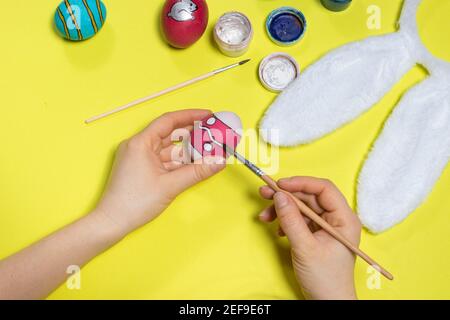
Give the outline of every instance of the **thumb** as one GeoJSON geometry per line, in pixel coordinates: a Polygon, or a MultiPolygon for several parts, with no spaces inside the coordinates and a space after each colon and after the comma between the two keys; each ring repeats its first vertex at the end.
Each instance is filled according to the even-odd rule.
{"type": "Polygon", "coordinates": [[[293,249],[301,249],[304,244],[307,244],[312,242],[314,238],[303,217],[297,206],[289,196],[283,192],[277,192],[274,196],[274,204],[281,228],[288,238],[293,249]]]}
{"type": "Polygon", "coordinates": [[[211,177],[221,171],[226,167],[226,159],[219,157],[206,157],[191,164],[186,165],[177,170],[171,172],[173,179],[171,179],[171,192],[173,192],[175,196],[179,194],[198,183],[199,183],[211,177]]]}

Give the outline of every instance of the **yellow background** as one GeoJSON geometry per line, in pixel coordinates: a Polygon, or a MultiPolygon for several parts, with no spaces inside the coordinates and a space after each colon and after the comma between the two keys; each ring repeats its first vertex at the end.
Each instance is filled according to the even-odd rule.
{"type": "MultiPolygon", "coordinates": [[[[257,63],[267,54],[283,50],[295,56],[303,68],[331,49],[354,40],[394,31],[402,2],[398,0],[358,0],[344,13],[335,14],[324,9],[318,0],[209,0],[210,20],[207,32],[199,42],[187,50],[172,50],[162,41],[158,29],[162,0],[106,0],[108,18],[105,27],[94,39],[81,43],[70,43],[59,38],[53,30],[52,18],[58,1],[0,0],[1,49],[0,54],[0,135],[1,139],[0,172],[0,257],[7,256],[89,212],[98,200],[108,174],[116,146],[164,112],[192,107],[202,107],[234,111],[242,117],[245,128],[256,128],[261,117],[276,96],[261,86],[257,78],[257,63]],[[255,29],[255,38],[246,57],[253,58],[251,64],[89,126],[82,123],[85,118],[205,72],[238,61],[222,55],[212,43],[211,30],[218,17],[229,10],[242,11],[250,17],[255,29]],[[306,36],[298,45],[288,48],[276,47],[264,33],[264,19],[271,10],[282,5],[292,5],[303,11],[309,24],[306,36]],[[383,12],[381,30],[369,30],[366,26],[367,6],[378,4],[383,12]]],[[[260,182],[241,166],[230,166],[227,171],[181,196],[162,217],[134,233],[115,247],[93,260],[82,270],[82,290],[70,291],[64,285],[51,295],[50,299],[135,298],[139,299],[192,298],[301,298],[290,267],[289,252],[285,242],[276,238],[274,228],[268,228],[256,221],[257,214],[267,203],[258,199],[257,192],[260,182]]],[[[402,224],[380,235],[363,234],[362,247],[388,268],[397,277],[392,283],[382,279],[381,290],[369,290],[366,285],[368,277],[366,265],[359,259],[356,268],[357,291],[361,298],[450,298],[450,259],[449,251],[450,172],[448,168],[425,203],[402,224]]],[[[307,146],[281,150],[281,167],[277,177],[296,175],[311,175],[329,178],[337,184],[354,206],[356,180],[362,163],[384,122],[403,93],[426,77],[426,72],[418,67],[410,71],[381,102],[360,118],[329,136],[307,146]]],[[[422,37],[429,49],[439,57],[450,61],[449,20],[450,0],[426,0],[420,8],[418,18],[422,37]]]]}

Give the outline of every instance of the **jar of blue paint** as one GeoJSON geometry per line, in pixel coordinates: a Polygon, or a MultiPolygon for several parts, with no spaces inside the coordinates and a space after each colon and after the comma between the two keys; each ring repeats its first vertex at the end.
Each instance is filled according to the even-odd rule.
{"type": "Polygon", "coordinates": [[[266,21],[266,30],[271,40],[281,46],[290,46],[296,44],[303,37],[307,27],[306,19],[302,12],[292,7],[281,7],[271,12],[266,21]]]}
{"type": "Polygon", "coordinates": [[[353,0],[321,0],[323,6],[332,11],[339,12],[337,11],[342,11],[348,8],[350,5],[352,1],[353,0]]]}

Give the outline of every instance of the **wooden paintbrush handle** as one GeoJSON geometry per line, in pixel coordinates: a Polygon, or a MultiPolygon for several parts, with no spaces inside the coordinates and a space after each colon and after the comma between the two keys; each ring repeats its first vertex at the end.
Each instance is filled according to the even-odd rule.
{"type": "Polygon", "coordinates": [[[282,192],[289,196],[296,204],[303,215],[309,218],[336,239],[344,245],[355,254],[357,255],[378,271],[389,280],[393,280],[393,275],[386,270],[375,261],[369,256],[353,244],[342,235],[333,227],[329,224],[314,211],[310,208],[303,202],[291,193],[281,189],[273,179],[266,175],[260,176],[274,191],[278,192],[282,192]]]}

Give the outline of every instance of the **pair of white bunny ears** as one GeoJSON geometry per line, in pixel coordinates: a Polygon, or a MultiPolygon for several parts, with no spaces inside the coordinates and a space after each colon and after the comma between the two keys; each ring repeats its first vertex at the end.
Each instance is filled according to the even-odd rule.
{"type": "Polygon", "coordinates": [[[416,64],[422,64],[429,72],[431,76],[405,94],[386,123],[371,152],[360,174],[358,188],[358,211],[363,224],[373,232],[381,232],[402,221],[424,201],[443,171],[450,157],[450,64],[431,55],[420,41],[416,20],[416,12],[422,0],[405,0],[398,32],[382,36],[377,36],[343,46],[331,52],[309,67],[277,99],[267,112],[261,123],[262,135],[266,141],[275,145],[288,146],[307,143],[319,138],[348,123],[375,104],[416,64]],[[278,130],[279,136],[277,142],[267,133],[271,130],[278,130]]]}

